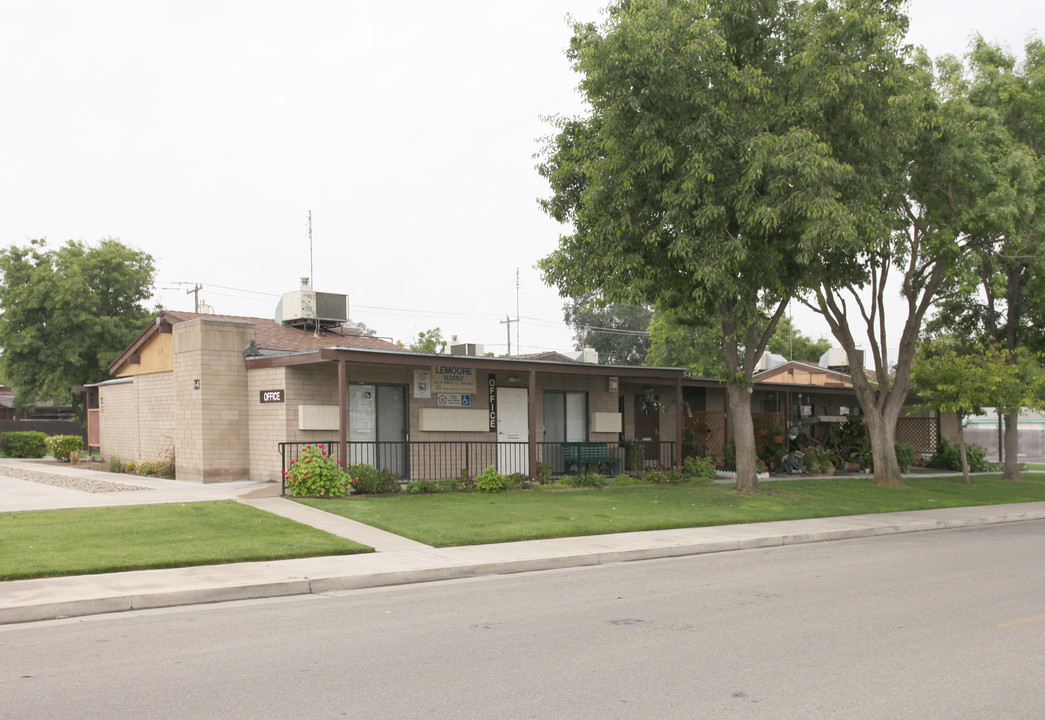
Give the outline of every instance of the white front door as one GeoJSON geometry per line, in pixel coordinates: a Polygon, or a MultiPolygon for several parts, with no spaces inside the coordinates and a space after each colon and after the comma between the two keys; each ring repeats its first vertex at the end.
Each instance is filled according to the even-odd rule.
{"type": "Polygon", "coordinates": [[[498,472],[506,475],[517,473],[529,475],[528,424],[528,391],[524,388],[511,388],[497,387],[498,472]]]}

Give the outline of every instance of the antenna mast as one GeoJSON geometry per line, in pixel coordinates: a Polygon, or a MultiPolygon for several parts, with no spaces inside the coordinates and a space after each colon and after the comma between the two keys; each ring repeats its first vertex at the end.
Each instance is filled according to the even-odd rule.
{"type": "Polygon", "coordinates": [[[309,281],[313,288],[315,287],[314,274],[313,253],[312,230],[311,209],[307,210],[307,233],[309,244],[310,266],[310,272],[309,281]]]}
{"type": "Polygon", "coordinates": [[[521,354],[522,353],[520,337],[520,329],[521,325],[519,321],[520,320],[519,305],[519,268],[517,265],[516,270],[516,290],[517,310],[515,322],[516,322],[516,340],[517,352],[521,354]]]}

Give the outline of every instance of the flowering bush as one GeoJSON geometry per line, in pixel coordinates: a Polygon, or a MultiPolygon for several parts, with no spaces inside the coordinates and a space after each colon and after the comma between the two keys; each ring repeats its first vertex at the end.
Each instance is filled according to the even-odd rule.
{"type": "Polygon", "coordinates": [[[54,435],[46,438],[45,443],[49,453],[57,460],[61,462],[70,462],[70,452],[80,452],[83,448],[83,437],[76,435],[54,435]]]}
{"type": "Polygon", "coordinates": [[[309,496],[340,497],[348,494],[350,485],[348,476],[326,452],[320,445],[305,445],[298,460],[292,462],[290,469],[285,473],[286,485],[292,496],[309,496]]]}
{"type": "Polygon", "coordinates": [[[346,470],[352,491],[357,494],[387,494],[400,492],[400,485],[397,477],[386,471],[380,472],[371,465],[364,463],[349,466],[346,470]]]}
{"type": "Polygon", "coordinates": [[[765,474],[768,470],[766,462],[760,458],[756,458],[756,474],[765,474]]]}
{"type": "Polygon", "coordinates": [[[684,459],[684,466],[686,473],[696,479],[713,479],[716,474],[716,462],[712,458],[704,457],[688,457],[684,459]]]}

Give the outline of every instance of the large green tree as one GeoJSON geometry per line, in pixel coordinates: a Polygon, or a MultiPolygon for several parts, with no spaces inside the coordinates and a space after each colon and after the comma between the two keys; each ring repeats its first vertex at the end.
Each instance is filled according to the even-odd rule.
{"type": "Polygon", "coordinates": [[[823,314],[840,345],[854,358],[859,344],[866,344],[872,369],[870,375],[860,363],[852,363],[853,384],[871,437],[876,484],[903,484],[895,456],[895,427],[911,387],[911,370],[922,325],[931,307],[945,297],[952,280],[966,275],[972,258],[995,237],[1009,231],[1023,214],[1024,188],[1031,174],[1027,157],[1010,142],[996,114],[969,102],[950,59],[945,58],[934,66],[923,54],[910,96],[911,123],[917,134],[897,133],[901,175],[885,186],[871,180],[871,186],[880,185],[884,201],[880,217],[886,221],[868,228],[865,245],[852,257],[858,272],[851,276],[824,275],[809,304],[823,314]],[[904,318],[888,317],[893,282],[899,288],[904,318]]]}
{"type": "Polygon", "coordinates": [[[47,400],[72,404],[82,421],[87,411],[74,387],[107,379],[109,362],[142,331],[151,314],[144,304],[152,294],[154,269],[153,257],[110,238],[93,245],[70,241],[56,249],[48,248],[44,240],[33,240],[26,246],[11,246],[0,251],[0,309],[0,373],[16,390],[19,407],[47,400]]]}
{"type": "MultiPolygon", "coordinates": [[[[942,62],[944,84],[954,103],[963,105],[966,115],[991,134],[981,153],[980,163],[999,177],[994,191],[978,200],[978,222],[973,229],[977,242],[972,246],[970,277],[961,278],[951,299],[943,304],[933,326],[1004,346],[1009,363],[1017,365],[1023,348],[1044,349],[1045,317],[1045,93],[1045,45],[1036,38],[1027,43],[1022,63],[1011,53],[978,37],[963,63],[951,57],[942,62]]],[[[1005,477],[1015,480],[1021,478],[1018,466],[1018,406],[1005,412],[1005,477]]]]}
{"type": "Polygon", "coordinates": [[[896,89],[890,79],[896,71],[906,22],[896,1],[841,0],[837,2],[652,0],[621,0],[610,5],[605,24],[576,23],[568,55],[581,79],[579,87],[589,109],[582,117],[560,118],[538,168],[553,190],[542,206],[552,217],[571,227],[555,252],[541,262],[544,278],[569,296],[598,291],[607,300],[647,305],[671,313],[685,326],[717,325],[738,462],[738,488],[757,488],[754,436],[750,405],[753,371],[792,295],[831,267],[834,256],[852,257],[863,211],[853,204],[878,199],[862,185],[865,163],[886,163],[884,125],[874,113],[888,112],[896,89]]]}
{"type": "Polygon", "coordinates": [[[601,304],[595,297],[590,297],[568,299],[563,308],[566,322],[574,330],[576,350],[589,346],[599,352],[599,363],[614,365],[643,365],[650,345],[648,329],[652,311],[645,307],[619,303],[601,304]]]}
{"type": "Polygon", "coordinates": [[[923,407],[957,414],[959,421],[959,443],[964,483],[969,485],[970,477],[964,439],[963,420],[969,414],[981,414],[986,407],[994,407],[999,418],[1013,412],[1018,414],[1021,407],[1039,407],[1043,377],[1034,358],[1026,354],[1021,358],[1011,358],[1009,351],[994,342],[983,345],[957,341],[951,337],[941,337],[921,343],[912,367],[912,381],[923,407]]]}

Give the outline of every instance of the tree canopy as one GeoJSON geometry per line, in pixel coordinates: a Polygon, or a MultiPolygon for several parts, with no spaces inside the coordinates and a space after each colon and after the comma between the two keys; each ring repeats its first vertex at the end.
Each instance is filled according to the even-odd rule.
{"type": "Polygon", "coordinates": [[[598,350],[600,363],[614,365],[643,365],[650,345],[648,329],[652,311],[645,307],[619,303],[601,305],[589,298],[570,298],[564,305],[565,322],[574,329],[575,349],[579,350],[586,346],[598,350]]]}
{"type": "Polygon", "coordinates": [[[33,240],[25,247],[12,246],[0,251],[0,347],[0,373],[16,390],[19,407],[47,400],[72,404],[82,419],[86,412],[73,387],[108,379],[108,364],[141,332],[152,313],[143,304],[152,294],[154,268],[152,256],[124,245],[115,239],[105,239],[92,246],[72,240],[57,249],[49,249],[44,240],[33,240]]]}
{"type": "Polygon", "coordinates": [[[888,138],[897,94],[906,91],[895,79],[906,22],[897,1],[843,0],[833,3],[778,0],[757,3],[684,0],[621,0],[610,5],[606,24],[576,23],[568,55],[581,79],[579,88],[590,109],[583,117],[556,119],[557,133],[547,145],[538,171],[550,182],[552,195],[541,203],[550,216],[571,227],[555,252],[540,263],[545,279],[572,297],[595,291],[611,301],[641,304],[672,313],[683,326],[717,325],[738,456],[738,487],[757,487],[750,405],[752,373],[792,295],[830,271],[836,275],[856,272],[853,245],[875,217],[867,208],[880,206],[880,183],[865,184],[893,159],[888,138]]]}
{"type": "MultiPolygon", "coordinates": [[[[967,272],[953,277],[950,296],[944,300],[930,328],[979,339],[982,344],[1000,343],[1007,351],[1008,362],[1015,365],[1023,348],[1045,350],[1045,219],[1045,45],[1038,38],[1028,41],[1023,62],[1007,51],[978,37],[964,60],[945,58],[940,62],[940,84],[950,103],[979,130],[972,154],[976,166],[987,180],[975,196],[958,198],[969,210],[968,232],[973,239],[965,267],[967,272]]],[[[1006,413],[1005,472],[1010,479],[1018,479],[1018,407],[1006,413]]]]}
{"type": "Polygon", "coordinates": [[[440,327],[420,331],[415,341],[409,344],[408,349],[414,352],[434,354],[443,353],[447,344],[442,335],[440,327]]]}

